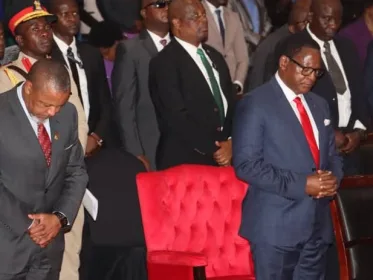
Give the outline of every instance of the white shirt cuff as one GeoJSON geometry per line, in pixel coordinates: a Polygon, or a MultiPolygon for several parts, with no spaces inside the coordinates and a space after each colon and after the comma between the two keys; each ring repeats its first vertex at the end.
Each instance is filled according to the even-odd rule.
{"type": "Polygon", "coordinates": [[[359,129],[366,130],[366,127],[358,120],[356,120],[354,125],[354,129],[359,129]]]}

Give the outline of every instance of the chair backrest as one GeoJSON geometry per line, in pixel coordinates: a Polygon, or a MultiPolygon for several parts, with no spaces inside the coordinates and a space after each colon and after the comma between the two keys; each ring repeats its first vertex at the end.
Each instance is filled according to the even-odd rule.
{"type": "Polygon", "coordinates": [[[204,253],[208,259],[206,270],[207,277],[234,275],[255,275],[251,259],[249,243],[238,235],[241,218],[241,204],[247,190],[247,185],[236,178],[233,168],[227,167],[217,167],[194,165],[182,165],[163,171],[142,173],[137,176],[138,189],[146,243],[149,252],[163,250],[171,251],[204,253]]]}
{"type": "Polygon", "coordinates": [[[335,200],[332,204],[332,210],[340,261],[341,271],[341,280],[354,279],[354,280],[367,279],[373,279],[373,271],[371,261],[373,257],[373,176],[355,176],[353,177],[346,177],[343,181],[335,200]]]}

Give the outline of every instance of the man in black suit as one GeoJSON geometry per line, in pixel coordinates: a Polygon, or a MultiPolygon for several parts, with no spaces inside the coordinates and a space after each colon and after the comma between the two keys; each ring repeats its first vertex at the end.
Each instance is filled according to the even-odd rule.
{"type": "MultiPolygon", "coordinates": [[[[329,105],[331,116],[331,122],[334,128],[337,148],[343,157],[343,170],[345,175],[351,175],[359,173],[360,158],[358,153],[358,149],[360,142],[365,136],[369,118],[367,112],[366,107],[367,100],[365,100],[363,93],[362,71],[361,71],[357,52],[352,42],[347,39],[338,36],[336,33],[340,26],[342,19],[342,6],[339,0],[313,0],[311,6],[311,11],[312,15],[311,22],[306,28],[304,35],[309,36],[319,44],[321,49],[321,55],[323,62],[323,66],[327,71],[316,83],[312,90],[315,93],[325,98],[329,105]]],[[[335,244],[328,249],[326,280],[335,280],[339,279],[338,258],[335,244]]]]}
{"type": "MultiPolygon", "coordinates": [[[[85,116],[88,121],[89,130],[86,148],[86,156],[90,156],[94,153],[98,151],[104,142],[107,135],[111,120],[110,115],[110,92],[106,77],[104,65],[99,50],[87,44],[83,44],[76,42],[75,35],[78,33],[80,24],[79,12],[79,8],[75,0],[48,0],[48,10],[57,16],[58,20],[52,25],[54,42],[51,53],[53,58],[61,61],[70,69],[74,81],[77,87],[79,97],[84,109],[85,116]]],[[[61,271],[60,280],[75,280],[79,279],[78,271],[79,265],[79,255],[81,244],[84,218],[82,214],[76,221],[72,228],[71,232],[65,236],[65,253],[61,271]]]]}
{"type": "Polygon", "coordinates": [[[160,53],[151,60],[149,70],[149,87],[156,110],[161,136],[156,155],[158,169],[163,169],[184,163],[214,165],[230,165],[231,159],[231,126],[234,98],[234,92],[228,67],[222,55],[210,46],[203,44],[207,37],[208,33],[206,13],[203,6],[199,0],[173,0],[169,7],[169,20],[172,32],[175,37],[160,53]]]}
{"type": "Polygon", "coordinates": [[[312,19],[304,32],[320,45],[322,58],[324,66],[327,71],[324,76],[320,78],[314,86],[313,91],[326,99],[329,105],[331,112],[332,123],[335,130],[336,142],[337,147],[344,158],[344,175],[355,175],[361,172],[359,167],[360,161],[358,150],[360,142],[365,137],[368,124],[369,116],[367,110],[367,100],[365,99],[363,89],[362,70],[360,66],[357,52],[353,44],[350,40],[340,37],[336,33],[340,26],[342,19],[342,6],[339,0],[314,0],[311,5],[312,19]]]}

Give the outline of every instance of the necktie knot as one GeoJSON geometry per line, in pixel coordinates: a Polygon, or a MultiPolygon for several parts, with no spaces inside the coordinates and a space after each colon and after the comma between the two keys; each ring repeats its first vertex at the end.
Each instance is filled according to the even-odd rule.
{"type": "Polygon", "coordinates": [[[325,41],[324,44],[324,48],[326,52],[330,52],[330,43],[327,41],[325,41]]]}
{"type": "Polygon", "coordinates": [[[215,12],[219,18],[221,15],[221,10],[220,9],[216,9],[215,12]]]}
{"type": "Polygon", "coordinates": [[[72,52],[72,48],[70,47],[68,47],[67,51],[67,55],[73,57],[74,57],[74,53],[72,52]]]}
{"type": "Polygon", "coordinates": [[[160,42],[160,43],[164,48],[167,44],[167,40],[165,39],[161,39],[160,42]]]}
{"type": "Polygon", "coordinates": [[[197,54],[202,57],[205,57],[203,50],[200,48],[197,49],[197,54]]]}
{"type": "Polygon", "coordinates": [[[293,101],[298,105],[303,103],[302,102],[300,98],[301,97],[296,97],[296,99],[295,97],[293,101]]]}

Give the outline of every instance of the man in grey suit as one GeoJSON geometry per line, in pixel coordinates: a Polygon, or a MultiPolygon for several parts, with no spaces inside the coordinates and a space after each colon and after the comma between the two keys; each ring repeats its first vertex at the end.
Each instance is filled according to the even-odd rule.
{"type": "Polygon", "coordinates": [[[5,121],[0,123],[0,271],[0,280],[7,280],[58,280],[64,246],[64,233],[73,224],[84,193],[88,179],[84,164],[84,156],[81,144],[78,139],[78,126],[76,109],[68,101],[70,94],[70,76],[62,63],[49,60],[40,60],[34,64],[28,75],[26,82],[0,96],[0,118],[5,121]]]}
{"type": "Polygon", "coordinates": [[[302,31],[306,26],[309,21],[309,12],[311,4],[311,0],[298,0],[293,5],[289,16],[288,23],[283,26],[272,33],[260,44],[253,55],[251,67],[249,74],[248,90],[250,91],[270,80],[278,68],[278,61],[275,55],[276,48],[280,41],[281,41],[292,34],[302,31]]]}
{"type": "Polygon", "coordinates": [[[136,38],[122,42],[118,46],[112,76],[112,91],[117,113],[117,120],[120,132],[122,144],[126,150],[136,156],[145,166],[147,170],[156,169],[155,160],[156,150],[159,138],[159,131],[154,107],[150,95],[148,85],[148,71],[150,59],[163,49],[170,41],[168,18],[168,9],[169,1],[163,1],[143,0],[142,4],[141,15],[144,20],[145,29],[136,38]]]}
{"type": "Polygon", "coordinates": [[[238,13],[242,24],[246,41],[249,47],[250,52],[253,52],[258,45],[270,32],[272,28],[272,25],[265,6],[264,0],[229,0],[228,5],[234,12],[238,13]]]}

